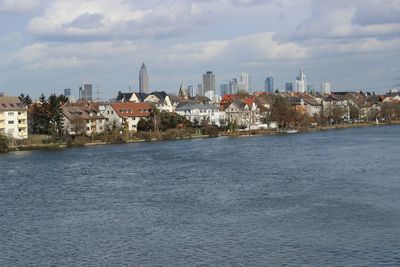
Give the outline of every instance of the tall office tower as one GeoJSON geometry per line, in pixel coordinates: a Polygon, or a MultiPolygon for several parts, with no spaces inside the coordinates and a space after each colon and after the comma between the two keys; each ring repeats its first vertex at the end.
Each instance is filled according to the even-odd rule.
{"type": "Polygon", "coordinates": [[[203,86],[204,94],[208,91],[213,91],[215,94],[215,73],[214,75],[212,71],[207,71],[206,74],[203,75],[203,86]]]}
{"type": "Polygon", "coordinates": [[[70,88],[66,88],[65,90],[64,88],[64,96],[70,98],[71,96],[71,89],[70,88]]]}
{"type": "Polygon", "coordinates": [[[302,93],[306,92],[306,87],[307,89],[306,82],[306,76],[303,72],[303,69],[301,65],[300,69],[300,73],[296,80],[295,84],[296,92],[302,93]]]}
{"type": "Polygon", "coordinates": [[[309,93],[315,92],[315,86],[312,84],[308,84],[307,87],[307,91],[306,89],[307,93],[309,93]]]}
{"type": "Polygon", "coordinates": [[[234,78],[229,80],[229,93],[231,94],[235,94],[239,93],[239,86],[236,78],[234,78]]]}
{"type": "Polygon", "coordinates": [[[274,91],[273,77],[272,77],[270,73],[270,76],[266,78],[265,83],[265,92],[268,92],[273,93],[274,91]]]}
{"type": "Polygon", "coordinates": [[[139,73],[139,92],[142,93],[146,93],[148,94],[150,90],[149,87],[149,78],[146,67],[144,63],[143,62],[139,73]]]}
{"type": "Polygon", "coordinates": [[[189,85],[188,87],[188,91],[189,97],[194,97],[195,96],[194,93],[194,86],[193,85],[189,85]]]}
{"type": "Polygon", "coordinates": [[[285,90],[288,92],[292,92],[293,90],[293,83],[291,82],[287,82],[285,85],[285,90]]]}
{"type": "Polygon", "coordinates": [[[327,82],[323,82],[320,86],[320,90],[321,94],[330,94],[331,92],[331,83],[327,82]]]}
{"type": "Polygon", "coordinates": [[[82,83],[81,87],[79,89],[79,100],[88,101],[92,101],[93,99],[92,95],[93,89],[93,88],[92,84],[86,83],[82,83]]]}
{"type": "Polygon", "coordinates": [[[247,91],[247,93],[250,89],[250,75],[247,73],[242,72],[240,75],[240,89],[243,90],[247,91]]]}
{"type": "Polygon", "coordinates": [[[198,84],[197,89],[197,95],[200,96],[204,96],[203,84],[198,84]]]}
{"type": "Polygon", "coordinates": [[[223,96],[226,94],[229,94],[229,84],[221,84],[220,87],[220,95],[223,96]]]}

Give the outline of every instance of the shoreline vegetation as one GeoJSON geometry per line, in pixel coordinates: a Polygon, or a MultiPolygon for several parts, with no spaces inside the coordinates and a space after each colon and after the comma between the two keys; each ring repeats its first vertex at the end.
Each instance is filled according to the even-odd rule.
{"type": "MultiPolygon", "coordinates": [[[[138,132],[129,136],[118,133],[114,133],[88,138],[83,136],[73,141],[69,140],[66,142],[51,142],[51,137],[47,136],[33,136],[29,139],[19,144],[11,144],[7,147],[3,147],[3,152],[41,150],[59,150],[80,147],[90,147],[102,145],[120,144],[124,144],[144,142],[155,142],[171,140],[183,140],[199,138],[232,137],[259,136],[273,136],[291,134],[287,132],[293,130],[298,133],[303,133],[341,129],[356,128],[391,125],[399,125],[400,121],[392,121],[388,122],[382,122],[378,124],[371,122],[364,123],[342,124],[308,127],[298,127],[291,129],[277,129],[234,131],[235,132],[220,131],[216,128],[205,129],[202,133],[201,131],[194,132],[187,129],[173,129],[162,132],[138,132]]],[[[0,151],[2,145],[6,140],[0,140],[0,151]]]]}

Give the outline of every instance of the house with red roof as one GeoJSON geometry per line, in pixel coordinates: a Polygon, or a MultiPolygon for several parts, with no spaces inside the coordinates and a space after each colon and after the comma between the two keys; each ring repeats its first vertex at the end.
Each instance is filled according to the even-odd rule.
{"type": "Polygon", "coordinates": [[[114,102],[105,105],[102,110],[102,114],[106,119],[106,124],[110,129],[115,128],[121,128],[126,127],[128,131],[135,132],[137,131],[137,126],[141,118],[142,119],[149,119],[151,115],[153,109],[150,103],[144,102],[135,103],[133,102],[114,102]]]}

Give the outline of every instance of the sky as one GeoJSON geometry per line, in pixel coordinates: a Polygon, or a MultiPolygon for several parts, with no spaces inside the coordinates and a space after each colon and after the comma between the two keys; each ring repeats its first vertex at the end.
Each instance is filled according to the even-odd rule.
{"type": "Polygon", "coordinates": [[[383,93],[400,83],[400,0],[159,0],[0,0],[0,91],[10,95],[29,94],[35,98],[41,94],[62,93],[64,88],[71,88],[73,95],[77,96],[81,82],[91,82],[102,99],[114,98],[118,91],[138,90],[138,76],[142,61],[146,64],[152,90],[164,90],[170,93],[177,93],[180,84],[195,85],[202,82],[202,74],[212,70],[216,76],[217,92],[220,84],[227,83],[230,78],[238,78],[241,72],[250,73],[252,91],[264,90],[264,80],[271,73],[274,78],[275,88],[283,88],[285,83],[295,80],[302,65],[307,76],[307,82],[318,87],[321,82],[331,82],[334,91],[372,91],[383,93]]]}

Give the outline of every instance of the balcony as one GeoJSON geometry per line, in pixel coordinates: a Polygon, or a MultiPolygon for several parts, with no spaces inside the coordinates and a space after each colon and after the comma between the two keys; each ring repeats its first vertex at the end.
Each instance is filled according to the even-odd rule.
{"type": "Polygon", "coordinates": [[[18,120],[27,120],[27,116],[26,112],[24,113],[22,113],[18,115],[18,120]]]}

